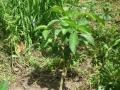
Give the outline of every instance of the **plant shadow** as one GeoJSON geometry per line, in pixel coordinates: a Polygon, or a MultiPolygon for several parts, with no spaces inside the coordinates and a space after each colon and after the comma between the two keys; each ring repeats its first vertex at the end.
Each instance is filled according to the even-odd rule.
{"type": "MultiPolygon", "coordinates": [[[[33,85],[35,83],[39,86],[41,87],[39,88],[43,88],[41,90],[45,88],[47,88],[47,90],[59,90],[60,85],[61,73],[62,72],[57,71],[53,72],[48,70],[38,68],[33,71],[31,73],[27,83],[29,86],[33,85]]],[[[63,90],[69,90],[69,89],[67,86],[66,88],[65,81],[70,79],[75,80],[76,76],[79,78],[76,82],[79,82],[81,80],[81,76],[80,79],[77,74],[77,72],[68,71],[67,75],[63,84],[63,90]]]]}
{"type": "Polygon", "coordinates": [[[29,79],[28,80],[28,85],[32,85],[35,81],[36,83],[36,84],[42,88],[47,88],[49,90],[59,90],[60,82],[60,77],[61,77],[60,73],[52,73],[51,71],[42,69],[35,69],[31,74],[29,79]]]}

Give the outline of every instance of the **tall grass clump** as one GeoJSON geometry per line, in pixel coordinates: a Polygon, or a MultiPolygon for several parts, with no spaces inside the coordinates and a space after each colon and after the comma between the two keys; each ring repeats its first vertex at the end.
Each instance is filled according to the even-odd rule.
{"type": "Polygon", "coordinates": [[[0,5],[1,15],[0,13],[1,18],[0,19],[2,23],[5,22],[5,25],[1,25],[6,27],[5,28],[4,31],[8,33],[5,34],[8,35],[6,39],[9,43],[9,45],[12,49],[12,51],[14,51],[17,44],[21,43],[21,42],[25,44],[25,45],[29,47],[32,43],[39,41],[40,41],[40,34],[35,34],[35,29],[38,25],[45,24],[46,24],[51,20],[59,17],[61,15],[55,14],[57,13],[50,12],[50,8],[51,8],[55,5],[62,7],[62,0],[2,0],[0,1],[0,5]]]}

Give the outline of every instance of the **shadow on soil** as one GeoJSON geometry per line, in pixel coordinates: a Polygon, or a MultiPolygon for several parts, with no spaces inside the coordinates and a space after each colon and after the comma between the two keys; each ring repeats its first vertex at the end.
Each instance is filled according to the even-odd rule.
{"type": "Polygon", "coordinates": [[[28,85],[32,85],[35,81],[37,84],[38,85],[42,88],[48,88],[48,90],[54,89],[55,90],[59,90],[60,77],[61,76],[54,73],[51,73],[50,71],[37,69],[35,70],[31,73],[29,80],[28,78],[28,85]]]}
{"type": "MultiPolygon", "coordinates": [[[[59,90],[60,84],[61,73],[59,72],[54,72],[54,73],[50,71],[46,70],[37,69],[35,70],[31,73],[27,83],[28,83],[29,86],[35,83],[37,83],[37,85],[44,89],[45,88],[47,88],[47,90],[59,90]]],[[[73,72],[69,71],[68,70],[67,76],[64,83],[63,88],[63,90],[69,90],[69,88],[67,88],[65,84],[66,80],[68,81],[70,79],[75,80],[76,76],[78,77],[77,73],[72,71],[73,72]]],[[[81,78],[78,78],[76,82],[79,82],[81,78]]]]}

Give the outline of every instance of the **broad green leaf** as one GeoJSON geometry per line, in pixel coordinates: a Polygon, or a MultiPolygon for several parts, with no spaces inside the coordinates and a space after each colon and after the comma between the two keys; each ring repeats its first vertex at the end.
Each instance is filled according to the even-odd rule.
{"type": "Polygon", "coordinates": [[[44,30],[42,33],[43,36],[45,40],[46,40],[50,32],[49,30],[44,30]]]}
{"type": "Polygon", "coordinates": [[[95,14],[90,13],[86,13],[86,16],[90,18],[91,18],[91,19],[96,21],[96,19],[95,14]]]}
{"type": "Polygon", "coordinates": [[[69,25],[66,21],[62,20],[60,20],[61,25],[65,27],[68,27],[69,25]]]}
{"type": "Polygon", "coordinates": [[[8,81],[4,81],[0,83],[0,90],[8,90],[8,81]]]}
{"type": "Polygon", "coordinates": [[[44,47],[47,47],[49,43],[52,43],[53,39],[51,38],[49,38],[45,44],[44,47]]]}
{"type": "Polygon", "coordinates": [[[97,15],[93,13],[80,13],[79,16],[83,17],[87,17],[95,21],[98,21],[100,24],[105,25],[105,21],[97,15]]]}
{"type": "Polygon", "coordinates": [[[81,32],[84,33],[90,32],[90,30],[88,26],[86,25],[79,25],[77,29],[81,32]]]}
{"type": "Polygon", "coordinates": [[[73,20],[68,19],[64,19],[65,22],[68,23],[69,26],[73,28],[77,28],[77,23],[73,20]]]}
{"type": "Polygon", "coordinates": [[[103,19],[102,19],[97,15],[93,13],[87,13],[86,15],[92,19],[97,21],[102,24],[105,25],[105,23],[103,19]]]}
{"type": "Polygon", "coordinates": [[[59,22],[59,20],[57,19],[50,21],[47,26],[50,27],[54,25],[54,24],[59,22]]]}
{"type": "Polygon", "coordinates": [[[47,26],[45,25],[41,25],[39,26],[38,26],[34,29],[36,30],[47,29],[47,26]]]}
{"type": "Polygon", "coordinates": [[[73,54],[75,54],[77,46],[79,42],[77,33],[74,32],[73,34],[72,32],[69,38],[69,46],[73,54]]]}
{"type": "Polygon", "coordinates": [[[59,13],[62,14],[63,13],[63,9],[59,6],[55,5],[56,6],[51,7],[50,11],[53,12],[59,13]]]}
{"type": "Polygon", "coordinates": [[[78,25],[88,25],[89,24],[88,20],[84,17],[83,17],[79,20],[78,21],[78,25]]]}
{"type": "Polygon", "coordinates": [[[64,6],[63,9],[64,11],[68,11],[70,7],[66,6],[64,6]]]}
{"type": "Polygon", "coordinates": [[[94,40],[94,39],[90,33],[82,33],[81,36],[86,39],[89,44],[94,45],[95,45],[94,40]]]}
{"type": "Polygon", "coordinates": [[[65,35],[68,31],[68,29],[66,29],[62,28],[61,30],[63,35],[65,35]]]}
{"type": "Polygon", "coordinates": [[[56,29],[54,33],[56,39],[58,36],[61,31],[60,29],[56,29]]]}

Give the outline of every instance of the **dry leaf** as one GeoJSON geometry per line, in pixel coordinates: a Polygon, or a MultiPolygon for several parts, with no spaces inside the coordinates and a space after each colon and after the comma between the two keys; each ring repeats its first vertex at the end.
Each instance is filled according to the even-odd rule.
{"type": "Polygon", "coordinates": [[[17,44],[16,47],[16,53],[22,54],[24,51],[26,47],[24,43],[22,42],[21,42],[17,44]]]}

